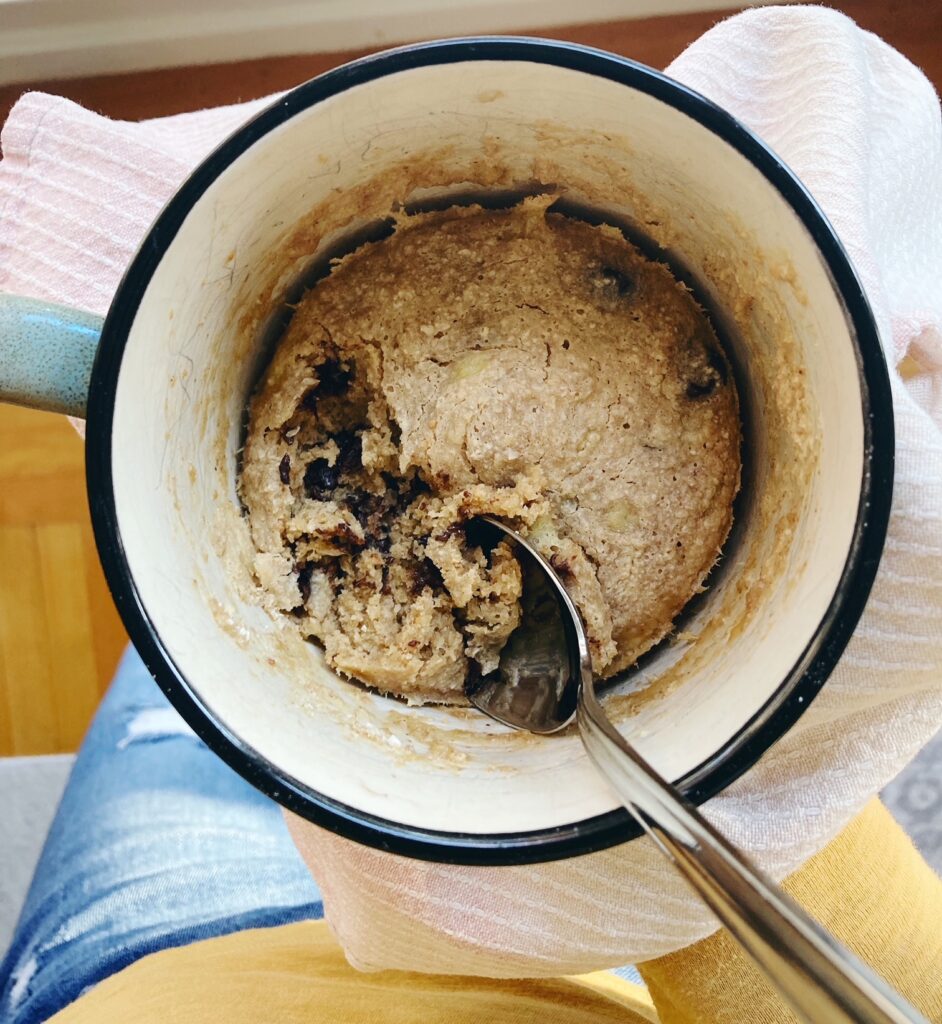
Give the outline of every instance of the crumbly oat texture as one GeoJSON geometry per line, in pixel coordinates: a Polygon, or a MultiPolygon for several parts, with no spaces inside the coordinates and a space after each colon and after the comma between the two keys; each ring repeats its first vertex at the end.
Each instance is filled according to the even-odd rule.
{"type": "Polygon", "coordinates": [[[666,634],[685,603],[700,589],[728,534],[740,473],[738,400],[728,363],[703,312],[663,265],[647,260],[613,228],[593,226],[547,211],[548,199],[532,199],[511,210],[487,211],[474,207],[400,218],[395,233],[346,257],[302,299],[252,404],[240,486],[253,537],[260,600],[323,646],[329,665],[346,675],[409,700],[460,702],[468,672],[490,672],[519,618],[520,570],[508,543],[484,550],[468,521],[484,511],[504,518],[528,537],[560,572],[586,623],[595,672],[604,678],[628,666],[666,634]]]}

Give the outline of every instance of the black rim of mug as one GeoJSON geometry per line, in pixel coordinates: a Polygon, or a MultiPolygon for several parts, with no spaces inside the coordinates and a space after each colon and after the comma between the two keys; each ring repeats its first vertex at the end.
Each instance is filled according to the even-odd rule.
{"type": "Polygon", "coordinates": [[[111,444],[114,404],[123,352],[141,301],[156,268],[193,206],[222,172],[259,139],[301,111],[350,88],[390,74],[432,65],[484,60],[538,62],[603,77],[652,96],[693,118],[748,159],[791,206],[816,244],[844,309],[856,347],[866,451],[854,534],[843,572],[830,604],[800,658],[764,706],[713,755],[677,782],[692,802],[700,804],[729,786],[793,725],[819,691],[839,659],[864,609],[881,557],[890,512],[894,467],[894,426],[890,383],[876,325],[861,283],[833,228],[803,185],[774,152],[733,117],[696,92],[637,62],[576,44],[510,37],[486,37],[438,41],[390,50],[339,67],[293,89],[237,130],[198,166],[161,211],[121,281],[107,317],[93,371],[88,404],[86,482],[98,552],[119,613],[137,650],[169,700],[209,747],[256,788],[304,818],[359,843],[409,857],[457,864],[500,865],[549,861],[600,850],[640,836],[640,828],[625,810],[618,809],[567,825],[527,832],[488,834],[445,832],[404,825],[351,807],[316,792],[280,770],[218,720],[168,654],[140,596],[124,551],[114,499],[111,444]]]}

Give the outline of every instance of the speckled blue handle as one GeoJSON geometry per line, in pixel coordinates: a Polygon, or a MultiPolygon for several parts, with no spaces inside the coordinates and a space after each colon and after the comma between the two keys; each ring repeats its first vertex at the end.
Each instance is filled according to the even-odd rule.
{"type": "Polygon", "coordinates": [[[86,312],[44,301],[0,294],[0,401],[77,416],[84,418],[91,370],[103,323],[102,318],[86,312]]]}

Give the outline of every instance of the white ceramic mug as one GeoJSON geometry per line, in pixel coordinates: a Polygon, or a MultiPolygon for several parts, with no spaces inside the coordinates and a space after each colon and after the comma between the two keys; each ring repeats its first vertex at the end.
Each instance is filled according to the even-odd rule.
{"type": "Polygon", "coordinates": [[[864,606],[881,552],[892,490],[893,424],[888,380],[873,318],[848,258],[819,209],[781,161],[728,114],[662,74],[615,56],[567,44],[521,39],[469,39],[407,47],[348,64],[290,92],[235,133],[192,174],[159,216],[117,291],[91,368],[96,324],[41,305],[8,300],[0,308],[0,397],[80,413],[88,386],[88,482],[98,549],[120,612],[136,647],[171,701],[214,750],[260,789],[310,820],[365,843],[414,856],[465,863],[511,863],[575,855],[631,838],[637,830],[590,766],[575,735],[538,739],[504,730],[468,708],[410,708],[333,676],[316,649],[252,601],[249,535],[235,491],[245,405],[283,310],[311,262],[354,232],[371,233],[396,204],[447,202],[450,195],[553,188],[603,219],[626,224],[689,274],[731,346],[743,405],[745,486],[724,560],[674,636],[611,690],[608,711],[644,756],[699,803],[729,784],[794,723],[832,670],[864,606]]]}

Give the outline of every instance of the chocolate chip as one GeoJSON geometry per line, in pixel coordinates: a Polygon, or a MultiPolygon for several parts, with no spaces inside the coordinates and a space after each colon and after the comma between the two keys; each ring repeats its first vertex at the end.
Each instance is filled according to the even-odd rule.
{"type": "Polygon", "coordinates": [[[321,570],[328,579],[332,581],[338,581],[346,578],[346,573],[338,559],[333,558],[322,565],[321,570]]]}
{"type": "Polygon", "coordinates": [[[446,543],[452,537],[464,532],[465,527],[465,523],[454,522],[444,530],[434,536],[435,540],[440,543],[446,543]]]}
{"type": "Polygon", "coordinates": [[[386,516],[394,510],[398,503],[398,494],[394,489],[388,489],[381,495],[356,489],[350,492],[343,499],[344,503],[358,521],[365,534],[367,547],[374,548],[385,554],[389,552],[391,545],[386,516]]]}
{"type": "Polygon", "coordinates": [[[360,436],[351,431],[342,431],[330,437],[338,447],[338,453],[332,466],[323,458],[316,459],[309,464],[304,475],[304,486],[308,496],[316,500],[325,500],[337,487],[342,475],[351,473],[360,468],[362,464],[362,441],[360,436]]]}
{"type": "Polygon", "coordinates": [[[320,458],[311,462],[306,468],[303,480],[305,491],[309,497],[315,500],[327,500],[332,492],[336,489],[339,479],[339,469],[337,465],[331,466],[326,459],[320,458]]]}
{"type": "Polygon", "coordinates": [[[362,467],[362,436],[351,431],[342,431],[331,437],[338,447],[338,454],[335,464],[340,474],[348,474],[362,467]]]}
{"type": "Polygon", "coordinates": [[[302,603],[302,607],[308,600],[311,593],[311,580],[314,568],[313,564],[307,563],[301,567],[298,576],[297,583],[302,603]]]}
{"type": "Polygon", "coordinates": [[[609,266],[603,266],[600,271],[600,277],[605,286],[615,291],[620,297],[627,297],[633,294],[636,289],[636,282],[626,274],[616,268],[609,266]]]}
{"type": "Polygon", "coordinates": [[[715,391],[717,384],[717,380],[713,376],[703,380],[696,380],[690,381],[687,385],[685,393],[687,398],[691,400],[697,400],[709,396],[715,391]]]}
{"type": "Polygon", "coordinates": [[[413,593],[417,595],[427,588],[433,589],[442,589],[445,583],[438,567],[428,558],[426,558],[412,568],[413,582],[413,593]]]}
{"type": "Polygon", "coordinates": [[[362,548],[365,542],[357,535],[349,524],[345,522],[341,522],[327,531],[322,531],[321,535],[334,541],[338,546],[356,549],[362,548]]]}
{"type": "Polygon", "coordinates": [[[286,453],[282,458],[279,464],[279,475],[282,483],[286,486],[290,484],[290,456],[286,453]]]}
{"type": "MultiPolygon", "coordinates": [[[[365,545],[369,549],[373,549],[378,551],[382,554],[388,554],[391,548],[392,541],[388,533],[384,531],[370,532],[367,531],[365,545]]],[[[385,575],[386,568],[384,564],[383,570],[385,575]]]]}
{"type": "Polygon", "coordinates": [[[344,503],[364,529],[366,530],[371,516],[375,513],[381,499],[376,495],[360,490],[355,490],[344,497],[344,503]]]}

